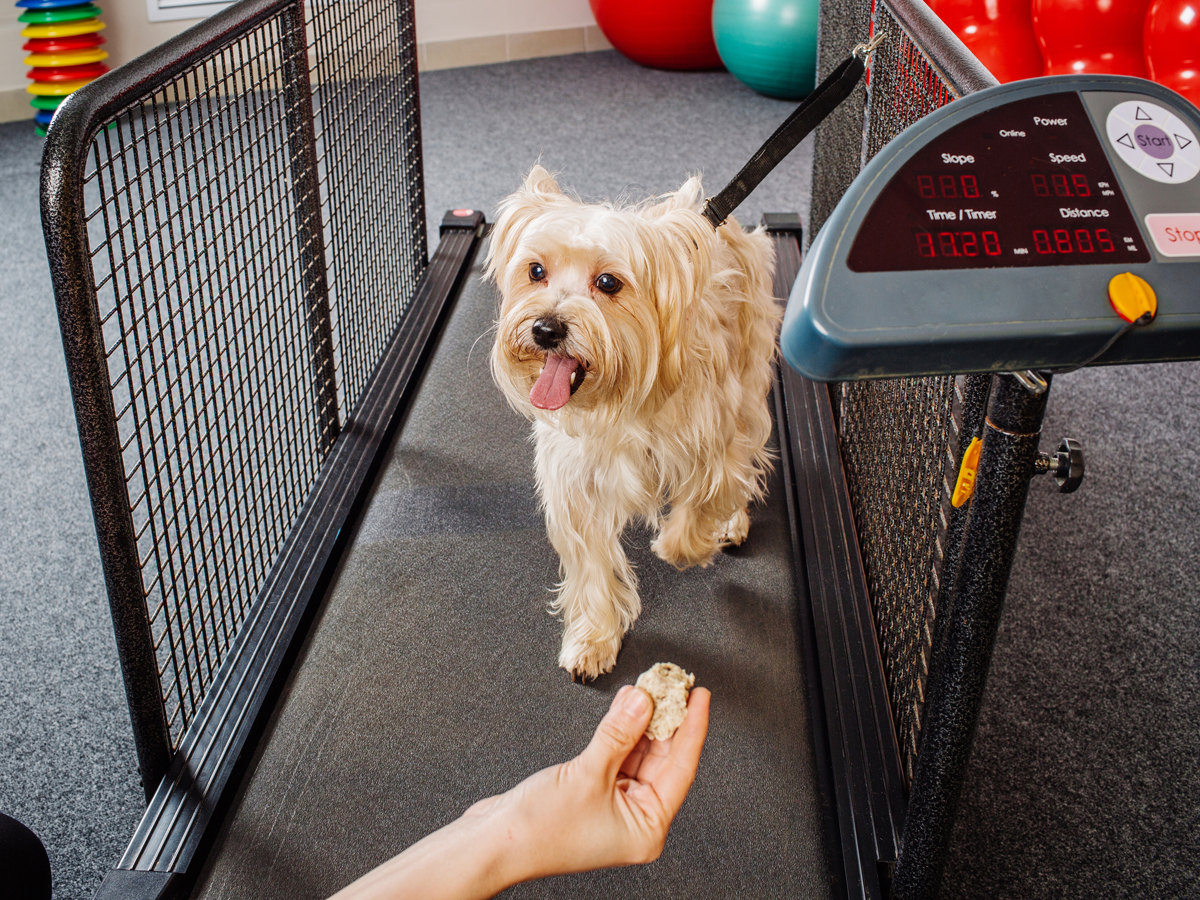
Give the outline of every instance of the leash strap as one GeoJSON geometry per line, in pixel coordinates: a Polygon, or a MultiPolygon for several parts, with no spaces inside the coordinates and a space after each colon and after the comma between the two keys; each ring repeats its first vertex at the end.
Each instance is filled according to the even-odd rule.
{"type": "Polygon", "coordinates": [[[796,146],[851,94],[864,74],[867,60],[883,38],[881,34],[868,43],[859,43],[847,58],[793,111],[734,178],[719,194],[707,200],[703,214],[715,228],[720,227],[731,213],[796,146]]]}

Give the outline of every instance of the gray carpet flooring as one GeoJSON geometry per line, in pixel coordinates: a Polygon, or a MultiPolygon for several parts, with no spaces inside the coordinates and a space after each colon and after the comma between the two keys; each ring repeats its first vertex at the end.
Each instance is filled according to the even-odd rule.
{"type": "MultiPolygon", "coordinates": [[[[1197,597],[1199,456],[1192,445],[1200,418],[1200,365],[1181,364],[1078,372],[1057,381],[1048,414],[1046,445],[1067,434],[1084,440],[1091,470],[1079,494],[1064,498],[1040,483],[1031,498],[947,874],[945,897],[1190,897],[1200,868],[1200,684],[1200,601],[1197,597]]],[[[37,210],[38,141],[27,122],[0,126],[0,613],[0,809],[23,820],[44,837],[54,869],[56,898],[88,898],[121,852],[140,814],[142,802],[66,383],[37,210]]],[[[535,160],[560,173],[563,183],[588,198],[667,191],[691,171],[703,171],[710,189],[721,187],[791,107],[751,93],[724,73],[681,74],[644,70],[608,53],[431,73],[421,79],[427,198],[431,226],[448,207],[472,206],[490,211],[535,160]]],[[[393,501],[405,492],[443,512],[457,485],[427,481],[440,462],[409,432],[394,452],[389,473],[405,472],[412,484],[382,480],[361,534],[371,537],[345,564],[346,585],[373,554],[381,572],[425,548],[448,559],[475,546],[443,530],[427,535],[393,501]]],[[[570,712],[575,718],[532,759],[497,740],[486,773],[466,778],[443,796],[381,807],[402,833],[342,862],[359,869],[483,791],[572,750],[571,739],[597,713],[610,686],[600,685],[570,712]]],[[[708,591],[715,626],[696,643],[669,638],[682,626],[678,604],[660,603],[630,645],[630,672],[664,647],[716,661],[724,638],[756,640],[772,611],[752,596],[708,591]]],[[[528,570],[489,569],[498,591],[508,587],[537,644],[553,646],[557,627],[528,588],[553,578],[552,558],[532,521],[499,523],[529,540],[495,550],[501,556],[525,552],[528,570]]],[[[321,618],[353,658],[395,656],[391,686],[419,690],[420,676],[404,666],[438,652],[403,634],[383,647],[353,644],[353,614],[321,618]]],[[[807,210],[807,148],[803,148],[747,202],[743,221],[765,210],[807,210]]],[[[735,823],[781,874],[798,872],[815,850],[766,833],[752,819],[735,823]]],[[[464,629],[467,651],[512,673],[535,678],[535,642],[489,654],[486,636],[464,629]]],[[[678,834],[701,843],[727,824],[705,818],[721,804],[707,796],[687,809],[678,834]]],[[[761,745],[715,742],[703,765],[713,773],[769,752],[770,738],[761,745]]],[[[520,508],[520,464],[480,463],[511,507],[520,508]]],[[[754,556],[727,560],[729,585],[743,583],[754,556]]],[[[742,684],[738,669],[713,664],[716,682],[742,684]]],[[[572,894],[575,885],[549,883],[529,896],[572,894]]],[[[648,882],[630,881],[594,882],[636,895],[648,882]]],[[[454,613],[440,628],[469,624],[466,613],[454,613]]],[[[519,722],[535,721],[535,711],[519,708],[519,722]]],[[[652,557],[643,578],[656,590],[652,557]]],[[[546,697],[570,686],[546,682],[546,697]]],[[[454,738],[469,749],[476,737],[463,733],[454,738]]],[[[749,730],[729,706],[726,720],[749,730]]],[[[703,885],[681,895],[710,896],[703,885]]],[[[496,428],[520,426],[498,417],[496,428]]]]}

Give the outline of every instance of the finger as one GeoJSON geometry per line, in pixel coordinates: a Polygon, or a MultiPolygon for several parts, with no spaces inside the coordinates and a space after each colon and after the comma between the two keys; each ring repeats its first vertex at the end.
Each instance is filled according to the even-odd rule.
{"type": "Polygon", "coordinates": [[[667,756],[662,765],[654,767],[653,773],[642,779],[653,787],[669,816],[673,818],[680,808],[695,777],[701,752],[707,733],[711,693],[705,688],[696,688],[691,691],[688,704],[688,711],[683,723],[671,738],[667,756]]]}
{"type": "Polygon", "coordinates": [[[636,778],[652,743],[648,737],[643,735],[621,765],[619,769],[619,775],[636,778]]]}
{"type": "Polygon", "coordinates": [[[600,723],[592,739],[579,758],[584,765],[595,770],[608,783],[614,782],[621,765],[637,745],[649,724],[653,709],[653,702],[647,694],[638,688],[627,686],[618,692],[609,710],[600,723]]]}

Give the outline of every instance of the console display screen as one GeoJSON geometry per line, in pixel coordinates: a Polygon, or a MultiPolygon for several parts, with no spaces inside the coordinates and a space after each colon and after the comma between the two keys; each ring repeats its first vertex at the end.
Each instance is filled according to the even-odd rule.
{"type": "Polygon", "coordinates": [[[1077,93],[1066,92],[1026,99],[982,113],[934,139],[903,166],[882,191],[862,223],[847,259],[850,270],[861,272],[1076,265],[1149,261],[1150,255],[1077,93]]]}

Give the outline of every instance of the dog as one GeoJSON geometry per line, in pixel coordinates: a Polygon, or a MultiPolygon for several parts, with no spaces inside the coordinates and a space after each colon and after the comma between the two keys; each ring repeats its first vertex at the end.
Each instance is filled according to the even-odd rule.
{"type": "Polygon", "coordinates": [[[493,378],[510,405],[533,422],[537,486],[550,541],[560,557],[560,581],[551,608],[565,623],[558,665],[586,681],[612,670],[624,636],[641,612],[636,578],[619,538],[630,520],[641,519],[658,532],[650,547],[658,557],[680,569],[708,565],[722,547],[742,544],[749,530],[748,505],[761,497],[772,460],[767,444],[773,426],[768,400],[773,377],[782,309],[773,296],[774,249],[763,229],[747,233],[732,219],[716,229],[702,216],[703,192],[699,177],[690,178],[676,191],[637,205],[587,204],[566,195],[539,164],[498,208],[484,271],[499,287],[500,304],[490,365],[493,378]]]}

